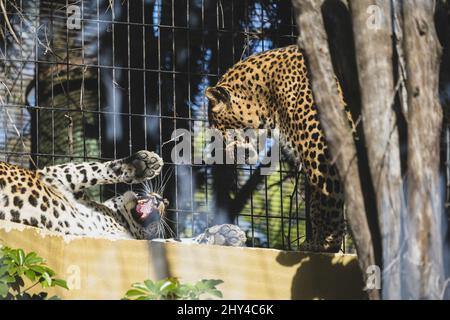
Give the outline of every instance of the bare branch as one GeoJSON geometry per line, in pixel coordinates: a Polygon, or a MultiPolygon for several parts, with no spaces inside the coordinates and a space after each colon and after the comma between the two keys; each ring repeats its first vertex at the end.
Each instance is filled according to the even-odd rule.
{"type": "Polygon", "coordinates": [[[4,3],[3,0],[0,0],[0,7],[2,11],[5,21],[6,24],[9,31],[13,37],[16,42],[20,45],[20,42],[16,35],[14,30],[10,23],[7,13],[7,11],[4,3]]]}

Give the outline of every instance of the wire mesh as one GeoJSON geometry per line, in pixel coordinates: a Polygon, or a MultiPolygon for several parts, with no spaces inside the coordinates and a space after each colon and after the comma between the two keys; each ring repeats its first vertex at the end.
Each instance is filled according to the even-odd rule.
{"type": "MultiPolygon", "coordinates": [[[[70,161],[108,160],[127,156],[141,149],[154,150],[164,157],[165,165],[162,175],[167,177],[164,194],[170,201],[169,217],[175,235],[179,237],[195,236],[214,223],[231,222],[240,225],[247,233],[249,245],[276,248],[295,248],[307,236],[308,196],[302,175],[295,171],[281,154],[282,161],[276,173],[269,176],[260,176],[255,166],[220,166],[201,164],[174,164],[171,160],[171,150],[174,144],[171,134],[176,129],[183,128],[195,133],[192,146],[193,155],[205,148],[204,131],[208,126],[204,92],[207,87],[216,83],[220,76],[236,62],[255,53],[296,43],[297,29],[290,2],[281,0],[168,0],[28,1],[17,0],[6,2],[7,16],[12,28],[2,19],[1,66],[0,159],[33,168],[70,161]]],[[[90,196],[105,200],[132,187],[125,185],[116,185],[94,189],[90,196]]]]}

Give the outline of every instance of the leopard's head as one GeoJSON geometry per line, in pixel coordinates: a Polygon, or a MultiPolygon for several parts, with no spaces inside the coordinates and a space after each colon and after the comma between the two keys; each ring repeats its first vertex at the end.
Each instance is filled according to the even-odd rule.
{"type": "Polygon", "coordinates": [[[234,153],[235,147],[245,149],[249,152],[247,160],[254,164],[258,155],[255,146],[249,143],[249,136],[253,136],[249,129],[265,129],[267,124],[265,119],[270,119],[267,109],[259,98],[257,94],[251,95],[240,93],[242,91],[232,90],[229,86],[219,85],[214,87],[210,87],[206,90],[205,94],[208,100],[208,118],[211,128],[219,131],[225,139],[227,153],[234,153]]]}
{"type": "Polygon", "coordinates": [[[132,225],[144,234],[146,239],[151,239],[159,237],[163,237],[164,231],[164,221],[166,210],[169,204],[168,200],[164,198],[156,192],[152,192],[139,195],[130,191],[124,194],[124,206],[128,221],[132,223],[132,225]]]}
{"type": "Polygon", "coordinates": [[[249,96],[246,94],[241,94],[235,90],[231,90],[229,86],[219,85],[214,87],[210,87],[206,90],[205,94],[208,100],[208,116],[211,127],[220,130],[224,135],[227,129],[256,129],[264,127],[264,119],[267,118],[265,108],[261,108],[260,102],[257,98],[257,95],[249,96]]]}

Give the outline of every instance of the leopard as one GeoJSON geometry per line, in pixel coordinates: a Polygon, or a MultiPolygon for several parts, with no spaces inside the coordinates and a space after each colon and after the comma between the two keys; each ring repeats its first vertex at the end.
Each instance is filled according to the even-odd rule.
{"type": "Polygon", "coordinates": [[[156,192],[143,195],[133,191],[129,191],[102,202],[95,201],[87,192],[88,188],[101,185],[121,183],[133,184],[142,183],[159,175],[163,166],[163,160],[155,153],[143,150],[128,157],[104,162],[95,161],[78,163],[72,162],[46,167],[35,170],[26,169],[6,162],[0,162],[0,219],[67,235],[101,237],[121,239],[154,239],[161,233],[161,219],[165,213],[168,201],[156,192]]]}
{"type": "MultiPolygon", "coordinates": [[[[128,157],[104,162],[73,162],[46,167],[36,170],[25,169],[9,163],[0,161],[0,220],[29,226],[68,236],[119,239],[149,240],[230,246],[245,246],[247,239],[245,233],[237,225],[225,224],[210,227],[196,237],[179,239],[166,239],[166,229],[171,230],[166,221],[166,212],[170,202],[162,196],[163,189],[151,184],[151,180],[159,177],[164,163],[161,157],[153,152],[142,150],[128,157]],[[88,189],[97,186],[117,183],[140,184],[141,188],[136,191],[127,191],[122,195],[118,195],[103,202],[96,201],[89,196],[88,189]]],[[[160,185],[165,185],[164,181],[160,180],[160,185]]]]}
{"type": "MultiPolygon", "coordinates": [[[[280,136],[280,143],[291,162],[301,171],[305,173],[310,192],[310,216],[311,236],[300,244],[299,250],[325,252],[340,252],[346,228],[344,216],[344,188],[329,150],[317,106],[314,99],[307,67],[307,62],[302,50],[297,44],[265,51],[252,55],[236,63],[223,74],[215,85],[206,88],[205,93],[208,104],[208,117],[210,128],[219,131],[227,143],[235,143],[239,136],[230,141],[229,130],[265,129],[270,132],[277,128],[280,136]]],[[[348,120],[350,128],[355,135],[355,126],[349,106],[345,103],[342,90],[336,78],[340,99],[340,105],[348,120]]],[[[246,141],[237,141],[243,145],[246,141]]]]}

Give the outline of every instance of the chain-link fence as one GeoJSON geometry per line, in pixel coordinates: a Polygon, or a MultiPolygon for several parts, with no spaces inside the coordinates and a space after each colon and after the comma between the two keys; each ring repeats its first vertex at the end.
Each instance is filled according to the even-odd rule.
{"type": "MultiPolygon", "coordinates": [[[[101,160],[124,157],[142,149],[153,150],[162,155],[166,163],[161,178],[164,194],[170,201],[169,217],[174,235],[181,237],[193,236],[212,224],[226,222],[236,223],[248,233],[249,245],[276,248],[296,248],[308,234],[308,190],[304,188],[303,178],[280,152],[282,161],[274,175],[260,175],[258,166],[239,165],[173,164],[170,153],[176,141],[172,136],[173,130],[183,128],[193,133],[192,149],[194,154],[205,148],[204,130],[208,127],[206,101],[203,94],[207,87],[215,84],[221,75],[236,62],[254,53],[295,43],[297,30],[290,1],[276,0],[167,0],[29,1],[13,0],[2,3],[0,46],[0,104],[0,159],[33,168],[70,161],[101,160]]],[[[131,187],[117,185],[112,187],[103,187],[91,192],[91,196],[106,199],[131,187]]]]}

